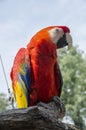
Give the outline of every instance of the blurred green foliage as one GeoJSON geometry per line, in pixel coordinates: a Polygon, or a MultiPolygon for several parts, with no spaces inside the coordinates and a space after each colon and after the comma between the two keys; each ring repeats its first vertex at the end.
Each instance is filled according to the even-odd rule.
{"type": "Polygon", "coordinates": [[[8,101],[6,95],[6,94],[1,93],[0,96],[0,112],[4,110],[6,110],[6,109],[8,105],[8,101]]]}
{"type": "Polygon", "coordinates": [[[61,97],[64,102],[65,102],[67,111],[68,111],[68,113],[72,118],[74,121],[76,125],[80,127],[80,130],[86,130],[86,127],[84,123],[83,118],[85,118],[86,120],[86,58],[84,54],[78,50],[78,47],[73,47],[73,48],[69,50],[69,51],[65,48],[61,50],[59,50],[59,62],[62,73],[63,79],[64,84],[63,82],[62,94],[61,97]]]}

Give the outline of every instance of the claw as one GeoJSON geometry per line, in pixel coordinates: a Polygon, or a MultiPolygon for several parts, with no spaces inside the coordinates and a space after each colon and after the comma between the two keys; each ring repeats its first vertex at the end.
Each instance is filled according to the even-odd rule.
{"type": "Polygon", "coordinates": [[[58,109],[59,107],[60,113],[65,113],[65,108],[64,104],[60,99],[58,96],[54,96],[53,99],[53,100],[55,103],[57,107],[58,109]]]}
{"type": "Polygon", "coordinates": [[[44,107],[46,109],[51,109],[49,105],[45,103],[41,102],[40,101],[37,105],[37,106],[44,107]]]}

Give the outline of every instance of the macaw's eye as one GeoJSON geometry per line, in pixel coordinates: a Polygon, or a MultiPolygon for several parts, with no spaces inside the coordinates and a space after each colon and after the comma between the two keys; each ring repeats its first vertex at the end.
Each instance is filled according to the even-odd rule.
{"type": "Polygon", "coordinates": [[[59,32],[59,29],[56,29],[56,32],[59,32]]]}

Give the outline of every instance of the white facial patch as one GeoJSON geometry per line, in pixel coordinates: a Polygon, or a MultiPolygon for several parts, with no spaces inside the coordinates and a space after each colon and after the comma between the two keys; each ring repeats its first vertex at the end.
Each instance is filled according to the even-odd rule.
{"type": "Polygon", "coordinates": [[[69,50],[72,46],[72,38],[70,34],[68,33],[66,33],[66,38],[68,45],[69,50]]]}
{"type": "Polygon", "coordinates": [[[59,39],[64,35],[63,29],[59,28],[54,28],[49,31],[49,32],[51,39],[53,42],[54,43],[56,44],[59,39]]]}

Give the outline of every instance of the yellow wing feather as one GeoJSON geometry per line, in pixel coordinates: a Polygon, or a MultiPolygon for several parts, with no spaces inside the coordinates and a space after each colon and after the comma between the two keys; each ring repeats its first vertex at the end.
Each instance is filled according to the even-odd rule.
{"type": "Polygon", "coordinates": [[[22,88],[21,85],[20,86],[19,82],[17,82],[15,88],[16,88],[15,91],[15,96],[17,104],[17,107],[20,108],[24,108],[28,107],[28,103],[25,91],[27,91],[25,85],[23,81],[22,82],[22,88]]]}

